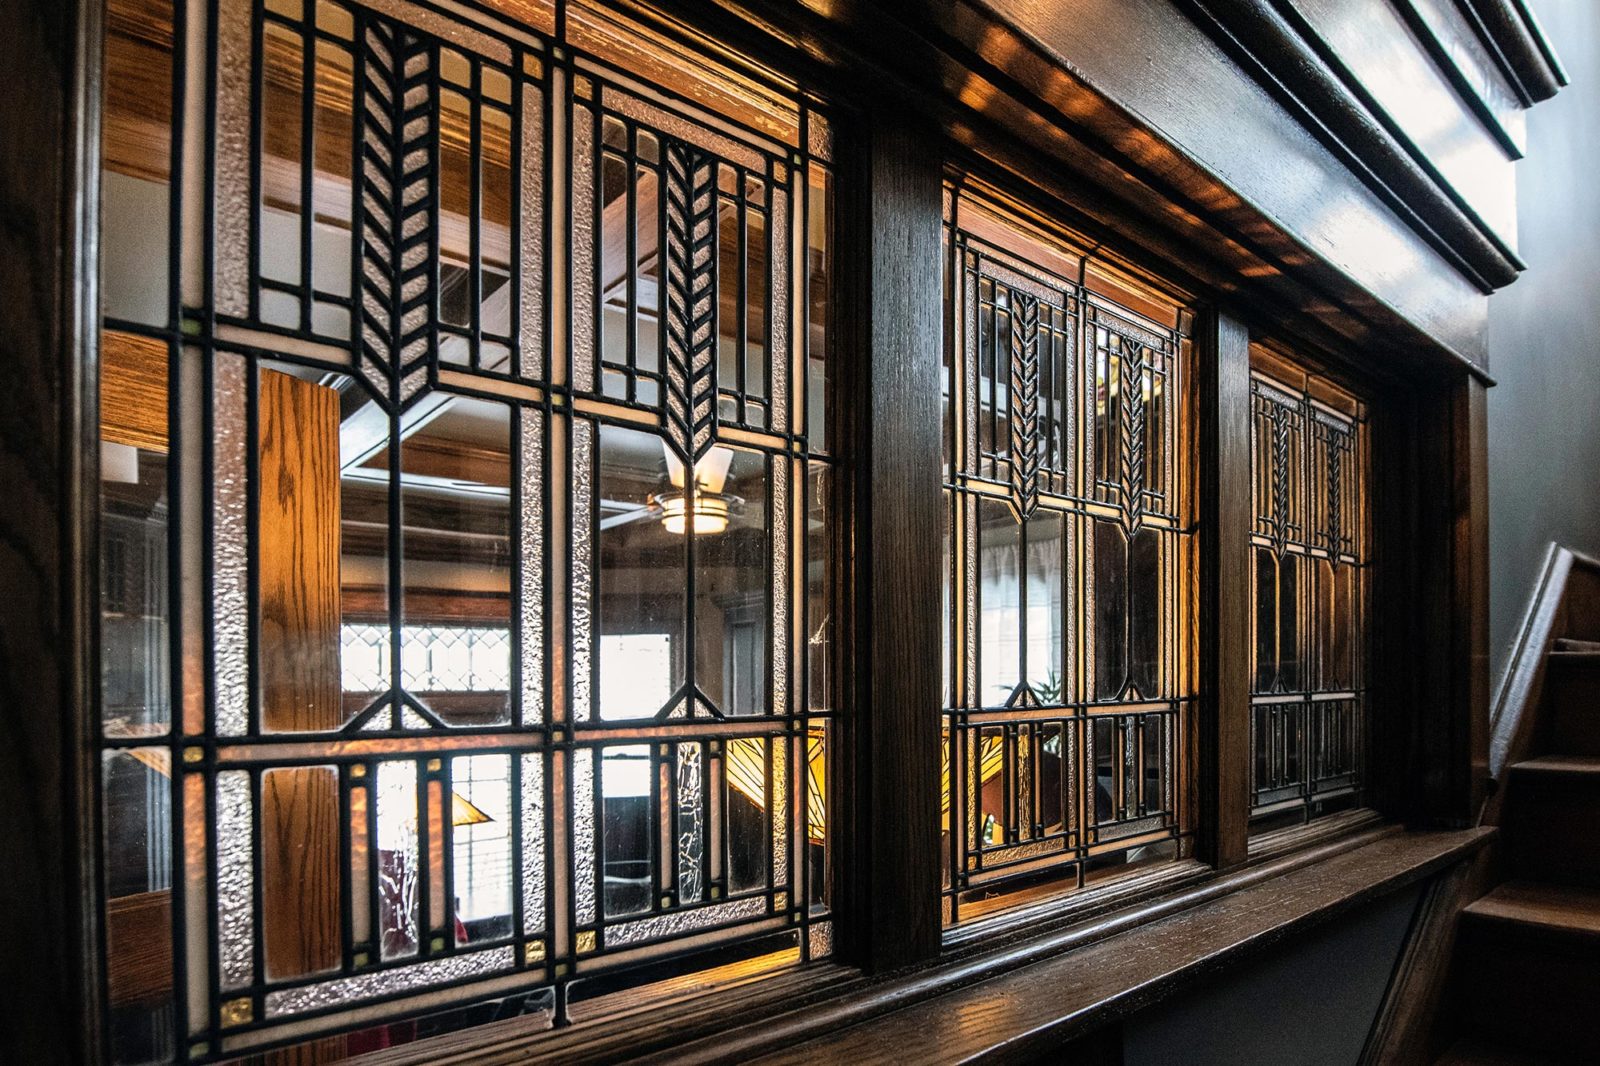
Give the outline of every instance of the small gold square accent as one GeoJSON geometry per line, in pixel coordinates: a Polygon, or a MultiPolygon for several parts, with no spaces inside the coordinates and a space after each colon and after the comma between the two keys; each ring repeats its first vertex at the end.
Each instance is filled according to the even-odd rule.
{"type": "Polygon", "coordinates": [[[433,952],[442,952],[445,947],[445,941],[443,937],[432,937],[430,943],[430,950],[433,952]]]}
{"type": "Polygon", "coordinates": [[[710,890],[710,897],[714,899],[721,898],[722,890],[720,886],[712,886],[710,890]]]}
{"type": "Polygon", "coordinates": [[[189,1046],[189,1056],[191,1060],[197,1060],[205,1057],[208,1053],[209,1049],[208,1045],[201,1043],[196,1043],[189,1046]]]}
{"type": "Polygon", "coordinates": [[[596,933],[592,930],[585,930],[579,932],[577,936],[577,951],[580,953],[587,953],[596,950],[596,933]]]}
{"type": "Polygon", "coordinates": [[[544,961],[546,954],[545,944],[542,940],[530,941],[525,946],[525,962],[535,963],[544,961]]]}
{"type": "Polygon", "coordinates": [[[524,62],[524,68],[526,73],[535,78],[542,78],[544,73],[544,66],[542,61],[537,57],[533,55],[526,55],[524,62]]]}
{"type": "Polygon", "coordinates": [[[186,747],[183,753],[183,761],[187,764],[196,764],[201,762],[205,756],[202,748],[196,746],[186,747]]]}
{"type": "Polygon", "coordinates": [[[432,772],[436,772],[442,770],[442,760],[436,758],[428,760],[426,767],[427,771],[432,772]]]}
{"type": "Polygon", "coordinates": [[[365,765],[353,765],[350,770],[350,777],[358,779],[365,778],[367,771],[365,765]]]}
{"type": "Polygon", "coordinates": [[[581,76],[574,77],[574,88],[577,95],[584,99],[588,99],[592,98],[593,92],[593,85],[589,78],[581,76]]]}
{"type": "Polygon", "coordinates": [[[779,911],[787,909],[788,904],[788,896],[787,892],[779,892],[775,894],[774,903],[774,908],[779,911]]]}
{"type": "Polygon", "coordinates": [[[669,746],[666,742],[659,745],[659,753],[663,756],[669,755],[669,746]]]}
{"type": "Polygon", "coordinates": [[[354,966],[361,967],[367,966],[370,960],[370,956],[368,952],[362,951],[354,954],[352,960],[354,966]]]}
{"type": "Polygon", "coordinates": [[[558,963],[554,969],[554,976],[559,977],[565,976],[569,971],[569,965],[566,963],[558,963]]]}
{"type": "Polygon", "coordinates": [[[660,907],[667,908],[672,905],[671,896],[669,895],[662,895],[660,898],[660,907]]]}
{"type": "Polygon", "coordinates": [[[248,1023],[252,1020],[253,1014],[252,1000],[248,997],[242,997],[225,1002],[221,1008],[221,1021],[224,1026],[236,1026],[248,1023]]]}
{"type": "MultiPolygon", "coordinates": [[[[201,333],[201,324],[197,319],[189,318],[185,318],[181,325],[181,332],[186,335],[197,336],[201,333]]],[[[205,1053],[203,1049],[201,1054],[205,1053]]]]}

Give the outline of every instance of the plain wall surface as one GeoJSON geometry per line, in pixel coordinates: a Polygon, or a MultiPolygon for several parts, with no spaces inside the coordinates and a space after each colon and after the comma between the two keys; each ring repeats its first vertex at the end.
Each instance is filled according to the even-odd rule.
{"type": "Polygon", "coordinates": [[[1498,687],[1549,542],[1600,555],[1600,3],[1595,0],[1533,0],[1532,8],[1571,77],[1569,86],[1528,113],[1528,156],[1517,164],[1517,192],[1521,253],[1529,267],[1515,283],[1490,298],[1489,331],[1490,372],[1499,382],[1488,394],[1492,672],[1498,687]]]}
{"type": "Polygon", "coordinates": [[[1356,1063],[1384,994],[1421,895],[1421,887],[1414,886],[1372,903],[1302,938],[1271,950],[1254,964],[1218,978],[1212,986],[1134,1014],[1124,1025],[1124,1066],[1352,1066],[1356,1063]]]}

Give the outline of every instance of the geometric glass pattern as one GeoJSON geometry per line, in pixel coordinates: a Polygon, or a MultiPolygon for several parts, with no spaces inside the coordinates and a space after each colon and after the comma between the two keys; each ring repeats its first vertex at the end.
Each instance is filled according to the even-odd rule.
{"type": "Polygon", "coordinates": [[[1252,814],[1258,826],[1299,820],[1359,803],[1366,741],[1365,700],[1368,486],[1366,406],[1351,394],[1260,345],[1252,347],[1252,400],[1253,526],[1251,531],[1252,627],[1252,814]]]}
{"type": "Polygon", "coordinates": [[[1191,832],[1187,789],[1194,688],[1193,434],[1188,311],[1160,289],[1085,251],[1082,243],[970,184],[947,192],[947,354],[946,363],[943,783],[945,921],[950,924],[1042,892],[1083,885],[1137,864],[1187,854],[1191,832]]]}
{"type": "Polygon", "coordinates": [[[398,0],[110,0],[105,117],[106,309],[102,381],[105,542],[107,909],[114,1057],[119,1061],[214,1061],[296,1045],[317,1062],[500,1016],[564,1025],[698,985],[830,955],[828,769],[835,737],[835,461],[827,442],[832,259],[832,128],[802,88],[662,15],[571,0],[439,4],[398,0]],[[171,929],[135,945],[121,930],[171,929]]]}

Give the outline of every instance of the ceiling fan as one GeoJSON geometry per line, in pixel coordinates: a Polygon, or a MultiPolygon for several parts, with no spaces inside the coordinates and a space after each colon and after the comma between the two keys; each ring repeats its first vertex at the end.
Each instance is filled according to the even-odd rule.
{"type": "Polygon", "coordinates": [[[612,529],[645,519],[657,519],[667,532],[681,536],[691,527],[696,535],[714,535],[724,532],[732,519],[743,514],[744,500],[725,491],[733,455],[731,448],[713,446],[694,466],[693,490],[689,492],[686,465],[664,439],[662,445],[670,486],[650,497],[647,503],[639,505],[602,500],[602,507],[623,509],[600,520],[600,530],[612,529]]]}

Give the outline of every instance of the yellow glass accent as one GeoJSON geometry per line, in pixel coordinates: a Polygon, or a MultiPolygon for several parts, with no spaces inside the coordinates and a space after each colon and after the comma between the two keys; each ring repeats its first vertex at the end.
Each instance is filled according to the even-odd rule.
{"type": "Polygon", "coordinates": [[[253,1013],[252,1000],[248,997],[242,997],[225,1002],[221,1008],[221,1021],[224,1026],[236,1026],[246,1024],[252,1021],[253,1013]]]}
{"type": "Polygon", "coordinates": [[[577,936],[577,951],[580,953],[588,953],[594,951],[596,947],[596,933],[592,930],[585,930],[579,932],[577,936]]]}
{"type": "Polygon", "coordinates": [[[525,947],[525,960],[530,963],[542,962],[546,956],[546,948],[545,943],[541,940],[536,940],[528,943],[525,947]]]}

